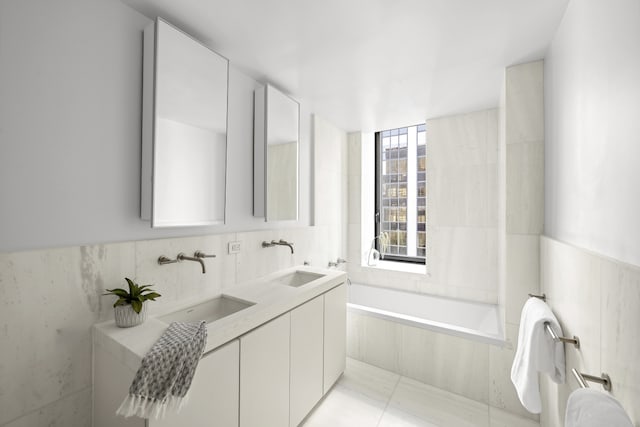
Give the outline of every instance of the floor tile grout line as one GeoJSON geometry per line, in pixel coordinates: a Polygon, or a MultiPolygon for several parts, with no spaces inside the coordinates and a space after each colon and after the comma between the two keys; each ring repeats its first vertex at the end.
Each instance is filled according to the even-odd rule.
{"type": "Polygon", "coordinates": [[[377,423],[376,422],[376,427],[378,427],[380,424],[385,414],[396,391],[402,377],[401,375],[398,375],[398,379],[397,379],[392,391],[390,394],[388,399],[377,423]]]}

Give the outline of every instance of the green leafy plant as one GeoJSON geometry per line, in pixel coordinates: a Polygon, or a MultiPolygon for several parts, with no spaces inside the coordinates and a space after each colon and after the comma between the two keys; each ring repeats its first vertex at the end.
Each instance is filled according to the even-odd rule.
{"type": "Polygon", "coordinates": [[[131,305],[134,311],[139,314],[142,309],[143,303],[148,300],[155,301],[155,299],[161,296],[160,294],[150,289],[151,285],[146,285],[140,286],[128,278],[125,278],[128,284],[129,290],[121,289],[123,288],[106,289],[107,293],[102,295],[114,295],[120,298],[114,303],[113,307],[124,305],[131,305]]]}

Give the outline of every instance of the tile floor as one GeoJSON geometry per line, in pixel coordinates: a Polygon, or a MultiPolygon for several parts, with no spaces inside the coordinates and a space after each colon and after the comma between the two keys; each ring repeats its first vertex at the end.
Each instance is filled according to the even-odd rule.
{"type": "Polygon", "coordinates": [[[356,360],[348,358],[345,373],[325,398],[308,417],[303,424],[306,427],[405,427],[411,426],[430,427],[539,427],[539,423],[519,417],[493,407],[419,382],[356,360]]]}

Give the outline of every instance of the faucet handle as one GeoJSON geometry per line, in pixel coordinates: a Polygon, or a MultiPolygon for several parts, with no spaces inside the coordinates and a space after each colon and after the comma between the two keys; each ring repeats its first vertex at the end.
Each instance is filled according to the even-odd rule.
{"type": "Polygon", "coordinates": [[[158,258],[158,264],[163,265],[169,264],[176,263],[178,262],[178,258],[173,260],[163,255],[158,258]]]}
{"type": "Polygon", "coordinates": [[[198,250],[194,252],[194,257],[199,258],[214,258],[217,256],[214,254],[208,255],[202,251],[198,250]]]}
{"type": "Polygon", "coordinates": [[[347,263],[347,260],[344,259],[339,257],[338,259],[337,257],[336,263],[338,264],[347,263]]]}

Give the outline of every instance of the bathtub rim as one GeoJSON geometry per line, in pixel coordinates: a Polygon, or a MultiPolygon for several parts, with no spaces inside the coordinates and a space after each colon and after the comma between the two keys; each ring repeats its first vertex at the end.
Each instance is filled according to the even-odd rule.
{"type": "Polygon", "coordinates": [[[503,347],[507,344],[505,333],[505,327],[500,321],[499,311],[500,307],[494,304],[458,299],[450,297],[426,294],[408,290],[399,289],[353,282],[350,286],[354,285],[370,287],[433,298],[444,299],[459,302],[471,303],[496,308],[496,317],[497,325],[501,333],[495,334],[487,333],[476,329],[472,329],[444,322],[440,322],[424,318],[358,304],[347,301],[347,307],[348,311],[363,315],[368,315],[384,320],[397,322],[405,325],[429,330],[498,346],[503,347]]]}

